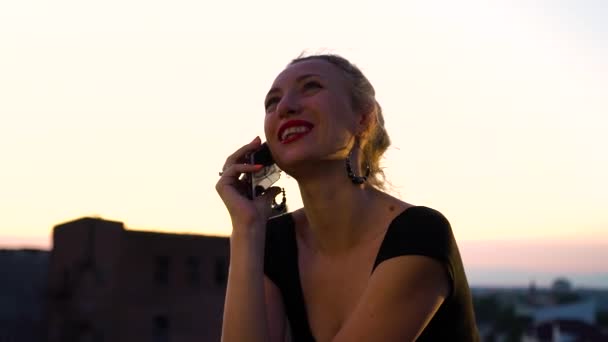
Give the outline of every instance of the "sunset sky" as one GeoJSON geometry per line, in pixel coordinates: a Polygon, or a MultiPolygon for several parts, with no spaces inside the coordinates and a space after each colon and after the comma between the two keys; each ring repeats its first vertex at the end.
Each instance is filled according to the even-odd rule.
{"type": "MultiPolygon", "coordinates": [[[[566,274],[608,273],[608,23],[608,4],[603,0],[489,1],[269,1],[148,1],[138,0],[66,1],[21,0],[0,2],[0,247],[51,247],[50,234],[54,225],[84,216],[95,216],[124,222],[127,228],[220,235],[230,235],[229,217],[213,187],[227,155],[259,134],[263,136],[263,98],[277,73],[299,53],[331,52],[341,54],[360,66],[374,85],[393,142],[383,163],[391,185],[390,192],[410,203],[437,208],[450,219],[466,265],[470,269],[524,269],[531,273],[566,274]]],[[[301,206],[296,182],[284,175],[278,184],[286,188],[291,209],[301,206]]],[[[480,273],[478,283],[493,283],[480,273]]]]}

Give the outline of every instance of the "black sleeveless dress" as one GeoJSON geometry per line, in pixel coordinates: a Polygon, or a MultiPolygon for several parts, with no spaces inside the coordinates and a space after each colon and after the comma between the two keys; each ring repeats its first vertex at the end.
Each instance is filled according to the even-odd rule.
{"type": "MultiPolygon", "coordinates": [[[[419,337],[417,341],[479,341],[470,291],[459,252],[449,222],[439,211],[426,207],[418,206],[406,209],[393,220],[389,226],[376,258],[372,272],[382,262],[394,257],[406,255],[423,255],[437,260],[443,264],[449,276],[451,292],[419,337]]],[[[315,341],[309,326],[298,269],[298,255],[294,221],[291,214],[285,214],[268,220],[265,255],[265,275],[280,289],[291,330],[292,340],[296,342],[310,342],[315,341]]]]}

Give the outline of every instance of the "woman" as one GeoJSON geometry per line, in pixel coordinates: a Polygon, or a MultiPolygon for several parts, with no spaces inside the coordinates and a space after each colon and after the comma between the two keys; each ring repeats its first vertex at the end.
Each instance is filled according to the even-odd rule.
{"type": "Polygon", "coordinates": [[[258,171],[261,166],[245,164],[246,155],[260,147],[261,141],[258,137],[228,157],[216,187],[229,212],[232,221],[231,256],[223,324],[223,341],[284,341],[290,336],[293,341],[473,341],[478,339],[469,289],[450,225],[441,213],[429,208],[406,203],[382,191],[383,174],[379,166],[379,159],[390,143],[373,87],[359,69],[343,58],[335,55],[314,55],[293,60],[276,78],[265,100],[265,136],[277,165],[297,180],[304,206],[294,212],[272,217],[271,203],[281,190],[273,187],[252,201],[242,194],[242,174],[258,171]]]}

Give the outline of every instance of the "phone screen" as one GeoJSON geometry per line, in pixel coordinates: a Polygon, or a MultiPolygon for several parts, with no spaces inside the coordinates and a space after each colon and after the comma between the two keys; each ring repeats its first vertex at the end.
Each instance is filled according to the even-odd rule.
{"type": "Polygon", "coordinates": [[[251,182],[251,187],[249,197],[252,199],[260,195],[277,181],[279,180],[281,171],[275,163],[267,143],[263,143],[261,147],[250,155],[250,164],[260,164],[265,166],[257,172],[251,174],[250,178],[251,182]]]}

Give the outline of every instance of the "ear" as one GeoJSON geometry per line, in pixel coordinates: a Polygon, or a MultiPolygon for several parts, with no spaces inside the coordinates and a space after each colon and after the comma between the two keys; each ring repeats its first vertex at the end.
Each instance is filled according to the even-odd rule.
{"type": "Polygon", "coordinates": [[[372,130],[375,117],[375,110],[370,110],[372,111],[367,111],[362,113],[357,116],[357,135],[365,139],[370,131],[372,130]]]}

